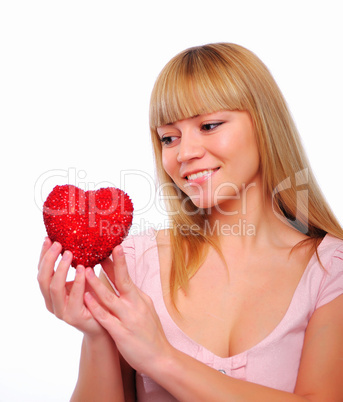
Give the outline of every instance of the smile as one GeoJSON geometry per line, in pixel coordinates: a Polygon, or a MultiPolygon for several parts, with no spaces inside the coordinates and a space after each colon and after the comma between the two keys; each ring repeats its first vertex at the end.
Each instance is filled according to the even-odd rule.
{"type": "Polygon", "coordinates": [[[197,179],[201,178],[205,176],[209,176],[210,175],[219,169],[220,168],[215,168],[217,169],[208,169],[195,173],[191,174],[187,176],[186,177],[187,180],[193,181],[197,179]]]}

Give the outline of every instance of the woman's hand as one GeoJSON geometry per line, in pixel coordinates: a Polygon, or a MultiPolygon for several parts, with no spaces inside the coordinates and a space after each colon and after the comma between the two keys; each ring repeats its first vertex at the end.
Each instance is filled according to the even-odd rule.
{"type": "Polygon", "coordinates": [[[47,309],[57,317],[78,329],[86,335],[94,336],[107,334],[106,332],[98,322],[94,318],[84,303],[84,296],[86,288],[85,269],[82,265],[77,267],[74,281],[67,282],[67,275],[72,259],[72,253],[69,251],[65,251],[55,271],[56,261],[63,247],[56,241],[53,245],[48,237],[44,242],[41,253],[38,269],[38,275],[37,277],[41,291],[43,295],[47,309]]]}
{"type": "Polygon", "coordinates": [[[134,285],[128,273],[124,254],[121,246],[117,246],[112,253],[113,261],[109,259],[104,261],[103,266],[106,273],[113,283],[119,293],[119,296],[109,290],[94,274],[93,270],[86,268],[86,278],[96,296],[96,298],[88,291],[85,295],[85,301],[88,308],[97,321],[105,328],[114,340],[120,353],[133,368],[146,373],[159,361],[161,356],[173,350],[166,338],[151,299],[134,285]]]}

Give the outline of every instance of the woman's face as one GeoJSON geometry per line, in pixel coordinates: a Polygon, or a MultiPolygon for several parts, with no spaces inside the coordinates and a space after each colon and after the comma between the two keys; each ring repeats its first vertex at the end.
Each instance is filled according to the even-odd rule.
{"type": "Polygon", "coordinates": [[[189,118],[159,127],[157,131],[162,143],[162,162],[165,170],[177,186],[188,195],[196,206],[202,208],[210,208],[218,205],[223,210],[228,210],[241,201],[248,187],[255,186],[260,177],[259,167],[260,159],[252,121],[249,113],[244,111],[220,111],[214,113],[201,115],[189,118]]]}

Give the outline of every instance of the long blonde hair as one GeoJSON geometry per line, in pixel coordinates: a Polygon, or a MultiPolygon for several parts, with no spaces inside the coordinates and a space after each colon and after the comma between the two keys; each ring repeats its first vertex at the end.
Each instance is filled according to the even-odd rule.
{"type": "Polygon", "coordinates": [[[157,79],[152,92],[150,107],[150,126],[158,177],[163,190],[172,225],[170,232],[171,246],[173,247],[170,286],[172,300],[175,300],[177,289],[182,288],[186,289],[189,279],[194,275],[204,258],[209,244],[218,249],[216,239],[205,230],[205,223],[208,218],[206,211],[197,209],[184,193],[172,181],[163,169],[161,143],[157,133],[157,127],[197,115],[223,110],[236,110],[249,112],[253,122],[259,151],[264,197],[273,196],[273,203],[277,212],[312,239],[321,239],[328,233],[343,239],[343,231],[329,207],[318,186],[306,157],[296,128],[283,96],[275,81],[267,68],[254,53],[236,44],[216,43],[187,49],[174,57],[163,69],[157,79]],[[306,183],[306,193],[296,188],[299,183],[306,183]],[[186,225],[193,229],[186,233],[177,229],[186,225]]]}

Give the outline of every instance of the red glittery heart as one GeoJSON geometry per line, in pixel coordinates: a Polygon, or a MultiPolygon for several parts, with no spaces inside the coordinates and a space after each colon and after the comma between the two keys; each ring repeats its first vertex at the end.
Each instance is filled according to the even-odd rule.
{"type": "Polygon", "coordinates": [[[73,253],[72,267],[76,267],[79,264],[89,267],[93,267],[110,255],[114,247],[122,242],[131,227],[133,215],[133,205],[128,195],[120,189],[114,188],[104,188],[94,191],[84,191],[72,185],[56,186],[48,196],[43,207],[43,218],[50,241],[58,241],[62,246],[62,254],[66,249],[73,253]]]}

